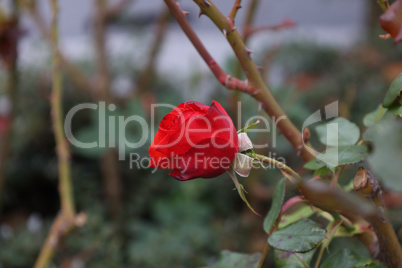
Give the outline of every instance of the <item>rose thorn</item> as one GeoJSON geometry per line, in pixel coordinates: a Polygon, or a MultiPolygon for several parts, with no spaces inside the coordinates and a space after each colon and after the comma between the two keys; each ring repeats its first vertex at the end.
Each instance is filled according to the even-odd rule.
{"type": "Polygon", "coordinates": [[[247,48],[245,48],[245,51],[250,58],[251,56],[251,54],[255,52],[247,48]]]}
{"type": "Polygon", "coordinates": [[[204,0],[204,4],[208,7],[212,6],[211,5],[211,4],[208,0],[204,0]]]}
{"type": "Polygon", "coordinates": [[[223,29],[223,33],[225,37],[227,37],[227,33],[226,29],[223,29]]]}

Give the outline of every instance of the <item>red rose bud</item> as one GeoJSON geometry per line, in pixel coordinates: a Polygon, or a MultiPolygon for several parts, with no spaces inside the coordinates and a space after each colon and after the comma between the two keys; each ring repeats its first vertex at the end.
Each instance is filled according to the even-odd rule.
{"type": "Polygon", "coordinates": [[[174,169],[169,175],[178,180],[188,180],[198,178],[212,178],[222,174],[228,170],[233,162],[238,151],[238,135],[231,119],[219,103],[213,100],[211,107],[195,101],[188,101],[179,105],[162,119],[159,128],[149,149],[150,158],[150,162],[149,166],[161,169],[174,169]]]}

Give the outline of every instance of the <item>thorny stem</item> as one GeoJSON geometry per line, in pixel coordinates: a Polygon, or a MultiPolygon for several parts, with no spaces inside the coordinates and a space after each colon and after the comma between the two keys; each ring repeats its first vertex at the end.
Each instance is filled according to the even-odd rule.
{"type": "Polygon", "coordinates": [[[379,242],[380,250],[378,258],[390,267],[402,267],[402,250],[392,225],[389,220],[382,197],[382,190],[380,185],[376,178],[372,174],[362,167],[360,167],[356,173],[354,180],[354,187],[357,192],[376,206],[378,213],[368,218],[377,236],[379,242]]]}
{"type": "MultiPolygon", "coordinates": [[[[239,34],[231,21],[222,14],[213,4],[210,0],[193,0],[201,9],[200,14],[204,14],[208,16],[223,33],[226,37],[242,67],[250,84],[246,92],[253,96],[262,106],[267,113],[275,122],[279,130],[289,141],[296,150],[302,159],[307,162],[315,158],[306,148],[302,139],[302,135],[293,124],[286,116],[283,111],[269,91],[250,56],[251,51],[246,48],[239,34]]],[[[319,181],[313,182],[306,182],[302,180],[298,180],[297,186],[309,202],[322,209],[328,211],[338,211],[350,219],[357,220],[361,217],[368,217],[375,216],[377,212],[374,207],[357,196],[332,187],[326,183],[319,181]]],[[[220,82],[223,84],[218,74],[212,67],[216,64],[202,45],[202,44],[186,20],[180,9],[173,0],[165,0],[175,18],[183,30],[220,82]]]]}
{"type": "MultiPolygon", "coordinates": [[[[246,18],[242,28],[244,33],[246,28],[250,27],[255,16],[255,12],[257,9],[256,7],[258,6],[259,0],[250,0],[248,6],[247,5],[246,18]]],[[[234,122],[239,122],[239,116],[237,112],[235,112],[237,108],[238,103],[240,99],[240,92],[238,91],[234,91],[232,95],[230,97],[230,108],[234,117],[234,122]]],[[[242,74],[242,69],[238,61],[235,65],[234,72],[234,77],[236,77],[240,79],[242,74]]],[[[247,43],[247,38],[243,35],[244,40],[243,40],[246,45],[247,43]]]]}
{"type": "Polygon", "coordinates": [[[251,90],[249,91],[254,98],[260,103],[269,116],[273,119],[281,133],[284,135],[300,155],[303,160],[307,162],[314,159],[314,156],[305,148],[301,133],[293,124],[285,114],[268,89],[256,66],[250,56],[251,51],[245,47],[244,43],[233,23],[222,14],[214,5],[211,1],[195,0],[193,1],[201,8],[202,12],[208,16],[222,32],[226,33],[226,37],[242,67],[249,82],[251,90]]]}
{"type": "Polygon", "coordinates": [[[53,83],[52,87],[53,87],[51,99],[51,106],[53,125],[55,135],[57,150],[59,168],[60,188],[62,214],[71,219],[75,215],[74,202],[72,191],[70,168],[70,151],[68,144],[64,135],[63,120],[62,97],[62,84],[60,68],[60,60],[57,52],[58,44],[58,4],[57,0],[51,0],[53,16],[52,19],[52,32],[53,46],[52,51],[53,55],[52,59],[53,83]]]}
{"type": "Polygon", "coordinates": [[[244,31],[244,37],[245,41],[247,39],[254,34],[258,32],[265,31],[278,31],[284,29],[291,28],[295,26],[295,23],[291,20],[287,19],[276,25],[269,25],[253,27],[247,27],[244,31]]]}
{"type": "Polygon", "coordinates": [[[46,268],[54,254],[57,245],[60,238],[68,233],[75,225],[75,215],[74,200],[72,192],[72,188],[70,170],[70,151],[64,135],[62,108],[62,85],[60,69],[60,60],[57,52],[58,42],[58,4],[57,0],[51,0],[52,16],[52,30],[51,35],[53,47],[52,48],[52,68],[53,76],[52,95],[50,100],[53,128],[55,134],[57,157],[58,155],[59,183],[59,190],[61,206],[61,212],[54,221],[45,243],[42,248],[34,267],[37,268],[46,268]]]}
{"type": "Polygon", "coordinates": [[[237,90],[251,94],[255,93],[249,86],[248,81],[242,81],[229,75],[223,71],[223,69],[219,66],[206,49],[190,25],[187,21],[183,12],[179,7],[177,3],[173,0],[164,0],[173,16],[177,21],[181,27],[184,32],[190,40],[201,56],[207,64],[219,82],[227,88],[237,90]]]}
{"type": "Polygon", "coordinates": [[[242,6],[241,5],[241,0],[235,0],[234,4],[228,16],[228,17],[232,22],[234,25],[236,15],[238,11],[242,6]]]}
{"type": "MultiPolygon", "coordinates": [[[[249,56],[249,51],[245,46],[239,34],[231,21],[226,18],[213,4],[210,0],[206,1],[202,0],[193,0],[201,9],[202,13],[208,16],[220,30],[226,33],[226,37],[241,65],[250,83],[250,88],[249,92],[253,92],[252,96],[261,103],[264,109],[276,122],[277,127],[299,153],[301,158],[306,162],[314,159],[314,156],[305,148],[301,133],[296,128],[283,111],[267,88],[254,63],[249,56]]],[[[356,219],[359,216],[365,217],[375,214],[373,207],[362,200],[358,196],[350,194],[336,188],[334,189],[325,183],[320,182],[308,183],[300,179],[296,175],[298,187],[308,201],[325,210],[336,211],[340,211],[348,217],[356,219]]],[[[176,17],[180,25],[184,25],[191,28],[183,18],[176,17]]],[[[193,43],[200,42],[196,40],[192,40],[192,36],[188,36],[193,43]]],[[[165,2],[170,2],[175,3],[171,0],[165,0],[165,2]]],[[[290,170],[288,174],[295,175],[290,170]]]]}
{"type": "Polygon", "coordinates": [[[256,154],[256,159],[277,167],[282,171],[283,175],[295,184],[307,200],[315,206],[327,211],[338,211],[342,214],[353,220],[353,219],[357,220],[359,216],[364,217],[370,217],[376,215],[376,211],[372,205],[365,202],[359,196],[348,193],[338,188],[332,187],[326,183],[320,181],[314,182],[307,182],[300,177],[295,171],[283,163],[271,158],[256,154]]]}

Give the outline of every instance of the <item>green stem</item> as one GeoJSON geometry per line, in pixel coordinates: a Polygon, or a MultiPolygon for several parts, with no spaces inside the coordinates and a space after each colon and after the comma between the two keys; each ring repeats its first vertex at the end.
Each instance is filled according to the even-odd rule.
{"type": "Polygon", "coordinates": [[[331,224],[329,232],[327,235],[326,241],[321,245],[319,254],[316,261],[315,268],[318,268],[322,258],[325,248],[327,248],[328,245],[332,239],[338,228],[342,222],[340,221],[338,222],[334,222],[333,225],[331,224]]]}
{"type": "Polygon", "coordinates": [[[260,260],[258,265],[257,268],[262,268],[263,266],[263,264],[269,251],[270,247],[269,243],[266,243],[265,247],[264,248],[263,253],[260,260]]]}
{"type": "MultiPolygon", "coordinates": [[[[246,36],[246,29],[250,28],[252,23],[255,16],[255,15],[259,1],[260,0],[251,0],[248,4],[246,13],[246,17],[243,24],[242,28],[243,32],[244,43],[247,44],[248,38],[248,36],[246,36]]],[[[229,107],[234,120],[234,122],[239,122],[239,116],[241,116],[237,113],[238,105],[238,104],[241,99],[240,92],[238,91],[234,91],[231,95],[229,101],[229,107]]],[[[233,76],[240,79],[242,74],[242,70],[241,66],[238,61],[237,63],[236,61],[234,69],[234,74],[233,76]]]]}
{"type": "Polygon", "coordinates": [[[70,151],[64,133],[62,98],[62,84],[60,68],[60,59],[57,52],[58,50],[58,4],[57,0],[51,0],[53,13],[52,22],[52,32],[53,46],[52,50],[53,54],[52,60],[53,82],[53,87],[51,99],[51,105],[53,126],[56,142],[58,159],[60,184],[59,188],[61,199],[62,213],[67,217],[71,218],[75,215],[74,202],[72,191],[70,164],[70,151]]]}
{"type": "Polygon", "coordinates": [[[267,163],[274,166],[278,168],[283,172],[290,176],[289,178],[292,182],[297,183],[301,181],[302,181],[302,179],[299,174],[289,167],[283,163],[272,158],[267,157],[262,155],[256,154],[255,157],[256,160],[267,163]]]}
{"type": "Polygon", "coordinates": [[[234,4],[228,16],[229,19],[234,23],[236,15],[238,11],[242,6],[241,5],[241,0],[235,0],[234,4]]]}
{"type": "Polygon", "coordinates": [[[57,0],[51,0],[52,18],[52,30],[51,34],[53,47],[52,48],[52,65],[53,77],[52,94],[50,102],[53,126],[57,149],[59,176],[59,188],[61,207],[61,212],[57,217],[54,222],[34,266],[36,268],[46,268],[51,260],[53,256],[60,238],[68,233],[74,226],[75,215],[74,200],[72,192],[72,188],[70,170],[70,151],[64,135],[62,107],[62,83],[60,69],[60,60],[57,52],[58,46],[58,4],[57,0]]]}

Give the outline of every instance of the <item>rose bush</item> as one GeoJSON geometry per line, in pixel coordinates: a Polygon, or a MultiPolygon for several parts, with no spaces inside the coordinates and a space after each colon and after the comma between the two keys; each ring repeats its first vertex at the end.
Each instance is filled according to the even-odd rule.
{"type": "Polygon", "coordinates": [[[179,180],[188,180],[198,178],[212,178],[222,174],[228,170],[233,162],[238,151],[238,135],[231,119],[219,103],[213,100],[211,107],[195,101],[188,101],[179,105],[162,119],[157,132],[149,149],[150,159],[150,167],[165,169],[174,169],[169,175],[179,180]]]}

